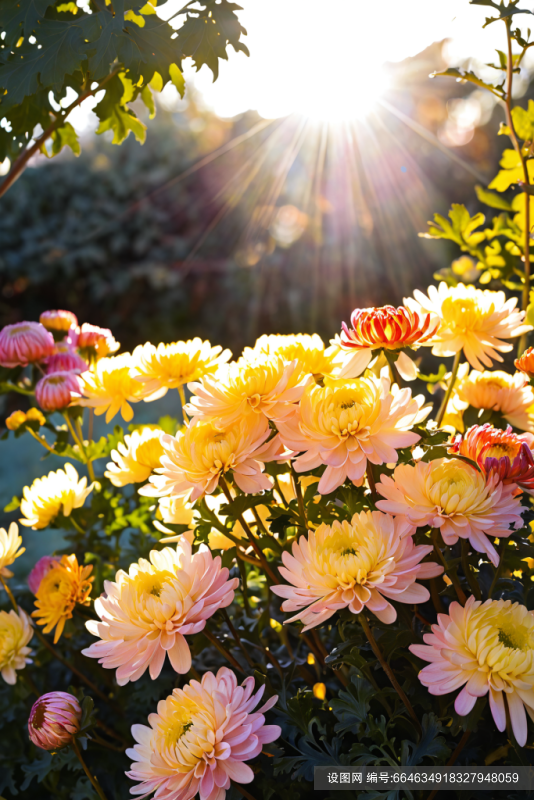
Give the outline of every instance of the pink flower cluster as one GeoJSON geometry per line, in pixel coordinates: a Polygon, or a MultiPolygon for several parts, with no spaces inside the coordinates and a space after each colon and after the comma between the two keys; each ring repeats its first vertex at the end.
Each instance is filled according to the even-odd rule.
{"type": "Polygon", "coordinates": [[[22,322],[5,326],[0,332],[0,365],[11,369],[36,364],[44,374],[34,387],[37,404],[46,412],[62,411],[70,405],[73,399],[81,396],[79,375],[87,370],[90,362],[117,350],[119,346],[110,330],[86,323],[79,327],[77,318],[72,312],[63,310],[50,310],[42,313],[39,322],[22,322]]]}

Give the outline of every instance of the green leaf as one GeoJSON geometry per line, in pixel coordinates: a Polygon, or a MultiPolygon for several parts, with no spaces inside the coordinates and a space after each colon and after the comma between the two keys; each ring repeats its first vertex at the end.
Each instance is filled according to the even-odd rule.
{"type": "Polygon", "coordinates": [[[19,508],[20,506],[20,500],[17,496],[13,496],[11,501],[4,507],[4,511],[5,513],[9,513],[19,508]]]}
{"type": "Polygon", "coordinates": [[[434,225],[429,221],[430,226],[428,233],[419,235],[425,238],[437,238],[448,239],[456,243],[465,251],[472,252],[486,238],[484,232],[475,232],[485,221],[485,217],[481,212],[472,217],[463,204],[453,204],[449,214],[450,221],[438,213],[434,215],[434,225]]]}
{"type": "Polygon", "coordinates": [[[477,185],[475,189],[479,201],[490,207],[508,211],[512,211],[512,204],[497,194],[477,185]]]}
{"type": "Polygon", "coordinates": [[[53,4],[56,0],[27,0],[23,3],[18,0],[3,0],[0,4],[0,29],[5,32],[5,36],[4,43],[9,47],[17,42],[20,36],[29,37],[35,30],[39,20],[43,18],[49,6],[53,4]]]}
{"type": "Polygon", "coordinates": [[[513,108],[511,113],[515,131],[519,138],[523,140],[530,140],[534,139],[534,100],[529,100],[527,109],[518,106],[513,108]]]}
{"type": "MultiPolygon", "coordinates": [[[[511,186],[519,181],[525,180],[520,158],[515,150],[507,149],[502,153],[503,155],[499,165],[503,168],[492,181],[489,185],[489,189],[495,189],[500,192],[506,191],[511,186]]],[[[534,177],[534,161],[530,159],[527,163],[528,174],[531,181],[534,177]]]]}
{"type": "Polygon", "coordinates": [[[185,91],[185,81],[183,75],[181,71],[177,65],[173,63],[169,67],[169,74],[172,82],[175,87],[182,98],[184,97],[185,91]]]}
{"type": "Polygon", "coordinates": [[[130,80],[124,76],[118,75],[108,82],[106,93],[94,110],[101,121],[96,133],[101,134],[108,130],[113,131],[113,144],[120,144],[126,139],[130,132],[143,144],[146,134],[146,127],[128,107],[121,105],[124,97],[130,97],[130,80]]]}
{"type": "Polygon", "coordinates": [[[156,116],[156,109],[152,93],[150,87],[147,85],[142,88],[141,94],[141,98],[145,105],[149,111],[149,118],[152,119],[156,116]]]}
{"type": "Polygon", "coordinates": [[[177,419],[170,416],[171,415],[166,415],[158,419],[158,425],[164,432],[174,436],[179,428],[179,423],[177,419]]]}
{"type": "Polygon", "coordinates": [[[473,71],[462,71],[456,68],[449,68],[443,71],[434,72],[429,76],[432,78],[441,76],[448,77],[452,77],[456,78],[458,82],[469,82],[489,91],[495,95],[502,98],[505,93],[504,88],[504,84],[496,85],[489,84],[480,79],[473,71]]]}
{"type": "Polygon", "coordinates": [[[51,136],[52,146],[49,152],[44,142],[40,150],[46,157],[50,158],[59,154],[65,146],[68,146],[77,157],[81,154],[81,149],[77,134],[74,128],[69,122],[65,122],[64,125],[54,131],[51,136]]]}
{"type": "Polygon", "coordinates": [[[226,44],[231,44],[236,51],[241,51],[249,55],[248,49],[240,40],[241,34],[246,34],[246,30],[241,26],[235,11],[242,10],[240,6],[227,0],[201,0],[203,9],[192,8],[192,2],[188,3],[180,13],[186,14],[186,19],[183,25],[178,31],[177,42],[181,59],[191,57],[197,70],[205,63],[212,71],[214,80],[218,77],[218,59],[227,59],[226,44]]]}
{"type": "Polygon", "coordinates": [[[266,498],[262,496],[246,495],[241,495],[222,507],[221,512],[236,519],[244,513],[248,509],[256,506],[265,504],[266,498]]]}

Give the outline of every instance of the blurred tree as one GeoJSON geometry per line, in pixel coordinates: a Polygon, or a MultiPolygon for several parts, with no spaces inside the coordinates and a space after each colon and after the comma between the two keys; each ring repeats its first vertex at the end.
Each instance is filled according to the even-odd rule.
{"type": "Polygon", "coordinates": [[[59,0],[1,0],[0,10],[0,162],[9,157],[13,165],[0,188],[0,197],[21,174],[32,155],[40,151],[52,158],[67,145],[78,156],[80,146],[75,130],[68,121],[69,113],[87,98],[103,90],[103,95],[94,109],[101,123],[96,133],[112,130],[114,144],[120,144],[132,132],[139,141],[145,141],[145,127],[130,106],[139,96],[154,117],[155,111],[152,91],[160,91],[171,80],[183,97],[185,85],[181,70],[182,59],[191,57],[197,69],[206,64],[217,79],[219,58],[227,58],[228,45],[247,54],[249,49],[239,40],[246,32],[235,13],[241,7],[226,0],[191,0],[168,22],[157,15],[155,6],[164,6],[168,0],[82,0],[66,2],[59,0]],[[169,22],[179,14],[186,17],[178,31],[169,22]]]}

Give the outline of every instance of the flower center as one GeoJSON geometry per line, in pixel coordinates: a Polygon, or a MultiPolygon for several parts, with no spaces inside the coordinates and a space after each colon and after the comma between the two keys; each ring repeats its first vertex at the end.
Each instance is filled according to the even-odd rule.
{"type": "Polygon", "coordinates": [[[35,710],[32,720],[31,724],[34,729],[39,730],[44,726],[46,705],[45,703],[40,703],[35,710]]]}

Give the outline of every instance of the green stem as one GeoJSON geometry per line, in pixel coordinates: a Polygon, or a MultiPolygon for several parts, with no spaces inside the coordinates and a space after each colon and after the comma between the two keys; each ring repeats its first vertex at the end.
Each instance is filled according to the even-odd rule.
{"type": "Polygon", "coordinates": [[[494,590],[496,586],[501,573],[504,563],[504,559],[506,544],[506,540],[504,540],[501,545],[499,553],[499,563],[494,575],[488,594],[488,598],[491,599],[494,590]]]}
{"type": "Polygon", "coordinates": [[[462,566],[466,579],[467,579],[472,592],[476,600],[481,600],[480,588],[468,560],[468,551],[469,545],[467,540],[463,539],[461,541],[461,554],[462,566]]]}
{"type": "Polygon", "coordinates": [[[180,397],[181,405],[183,420],[186,425],[189,423],[189,420],[186,413],[184,409],[186,403],[185,392],[182,383],[178,388],[179,395],[180,397]]]}
{"type": "Polygon", "coordinates": [[[32,436],[36,440],[52,454],[57,454],[53,447],[50,446],[43,437],[42,437],[35,432],[28,426],[26,429],[32,436]]]}
{"type": "Polygon", "coordinates": [[[436,554],[443,567],[445,572],[451,581],[456,592],[459,602],[463,605],[465,605],[467,598],[462,588],[457,574],[455,569],[449,567],[440,547],[439,536],[439,532],[437,528],[432,528],[432,540],[436,554]]]}
{"type": "Polygon", "coordinates": [[[416,729],[421,736],[422,734],[422,729],[418,718],[409,700],[404,691],[398,682],[393,672],[384,657],[372,633],[368,622],[362,610],[358,616],[363,629],[374,653],[391,683],[393,687],[397,692],[400,698],[414,722],[416,729]]]}
{"type": "Polygon", "coordinates": [[[440,427],[447,410],[448,405],[456,380],[462,352],[460,349],[455,356],[450,380],[444,397],[436,419],[437,426],[440,427]]]}
{"type": "Polygon", "coordinates": [[[244,671],[235,658],[231,655],[217,638],[206,628],[203,631],[203,633],[206,637],[219,651],[233,667],[243,673],[244,671]]]}
{"type": "Polygon", "coordinates": [[[289,462],[295,493],[297,500],[301,519],[301,523],[305,530],[307,530],[308,526],[304,503],[302,493],[301,487],[295,470],[292,462],[289,462]]]}
{"type": "Polygon", "coordinates": [[[18,613],[19,609],[18,605],[12,592],[3,576],[0,573],[0,580],[2,584],[15,611],[18,613]]]}
{"type": "Polygon", "coordinates": [[[222,614],[229,629],[236,643],[242,651],[245,658],[250,667],[254,670],[254,664],[249,654],[243,644],[240,637],[231,620],[226,610],[221,608],[222,614]]]}
{"type": "Polygon", "coordinates": [[[375,480],[374,478],[373,467],[370,461],[368,459],[367,464],[366,474],[370,489],[372,498],[375,502],[378,497],[375,480]]]}
{"type": "MultiPolygon", "coordinates": [[[[275,584],[279,584],[280,582],[271,569],[266,559],[253,534],[245,520],[242,514],[237,516],[237,517],[243,529],[246,533],[251,544],[264,570],[275,584]]],[[[219,480],[222,489],[229,503],[233,501],[233,499],[225,479],[221,473],[219,480]]]]}
{"type": "Polygon", "coordinates": [[[95,481],[95,476],[92,461],[87,455],[85,448],[83,436],[83,432],[79,418],[76,418],[75,423],[79,438],[80,444],[84,453],[85,457],[90,480],[93,482],[95,481]]]}
{"type": "Polygon", "coordinates": [[[71,743],[74,751],[80,762],[84,771],[97,793],[101,800],[107,800],[105,794],[104,794],[96,777],[92,775],[87,766],[83,758],[76,739],[73,738],[71,743]]]}

